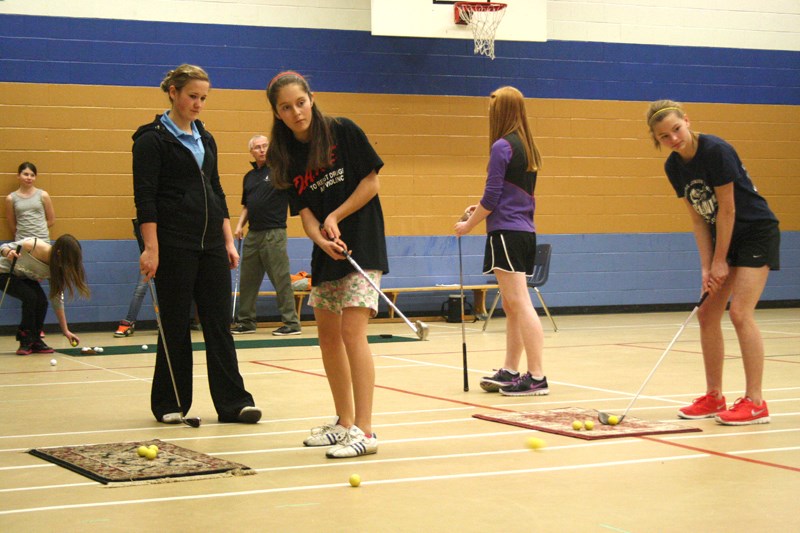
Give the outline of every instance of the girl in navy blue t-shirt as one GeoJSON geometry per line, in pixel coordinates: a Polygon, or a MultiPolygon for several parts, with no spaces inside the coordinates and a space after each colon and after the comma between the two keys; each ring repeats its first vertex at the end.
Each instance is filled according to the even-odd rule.
{"type": "Polygon", "coordinates": [[[767,281],[769,270],[779,270],[779,251],[780,237],[777,219],[755,187],[734,148],[719,137],[692,132],[688,116],[679,103],[669,100],[652,102],[647,113],[647,122],[656,147],[671,150],[665,165],[665,171],[678,197],[683,198],[691,219],[700,257],[702,277],[701,291],[709,295],[698,311],[706,378],[706,393],[688,406],[679,409],[678,416],[686,419],[713,418],[719,423],[727,425],[766,423],[770,421],[767,405],[762,396],[762,385],[764,354],[762,338],[753,314],[767,281]],[[724,346],[721,319],[730,300],[729,314],[738,338],[743,360],[746,382],[745,394],[729,408],[722,393],[724,346]]]}

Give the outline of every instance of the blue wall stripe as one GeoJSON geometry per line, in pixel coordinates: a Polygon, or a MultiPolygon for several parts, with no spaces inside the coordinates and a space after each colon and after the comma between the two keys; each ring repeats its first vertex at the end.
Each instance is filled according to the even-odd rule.
{"type": "MultiPolygon", "coordinates": [[[[542,290],[550,308],[691,303],[697,299],[699,288],[698,258],[692,233],[658,234],[539,235],[538,240],[554,245],[549,280],[542,290]]],[[[67,316],[71,324],[116,322],[125,316],[136,281],[138,269],[138,253],[134,240],[121,241],[87,241],[83,243],[87,274],[92,292],[91,302],[78,300],[67,304],[67,316]]],[[[458,247],[454,236],[387,237],[391,271],[382,281],[383,287],[408,287],[458,283],[458,247]]],[[[782,270],[771,273],[762,300],[800,300],[800,232],[783,232],[781,246],[782,270]]],[[[492,278],[481,273],[485,235],[463,236],[462,245],[465,284],[484,284],[492,278]]],[[[405,313],[436,313],[447,298],[447,292],[402,294],[397,304],[405,313]]],[[[310,271],[311,242],[305,238],[290,238],[288,246],[291,272],[310,271]]],[[[20,319],[19,301],[7,297],[0,315],[0,326],[15,325],[20,319]]],[[[274,298],[260,298],[257,310],[260,316],[279,316],[274,298]]],[[[139,320],[155,320],[147,295],[139,320]]],[[[261,290],[273,290],[266,277],[261,290]]],[[[58,324],[50,310],[47,324],[58,324]]],[[[303,313],[310,316],[311,310],[305,306],[303,313]]],[[[381,311],[387,310],[382,301],[381,311]]]]}
{"type": "Polygon", "coordinates": [[[637,101],[658,99],[666,95],[682,101],[794,105],[800,104],[800,52],[555,41],[542,43],[498,42],[498,57],[493,62],[473,55],[470,40],[373,37],[369,32],[355,31],[284,28],[8,15],[0,15],[0,81],[13,82],[153,86],[159,82],[166,70],[182,62],[198,63],[209,70],[215,87],[260,90],[277,71],[290,67],[309,75],[316,91],[367,93],[484,96],[499,85],[513,84],[530,97],[637,101]]]}

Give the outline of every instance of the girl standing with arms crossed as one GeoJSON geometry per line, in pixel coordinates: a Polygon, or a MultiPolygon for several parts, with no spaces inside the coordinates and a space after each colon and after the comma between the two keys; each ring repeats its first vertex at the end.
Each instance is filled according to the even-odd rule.
{"type": "Polygon", "coordinates": [[[135,203],[144,246],[140,259],[140,271],[146,281],[154,277],[160,306],[160,315],[165,337],[159,339],[151,396],[151,410],[158,421],[176,425],[192,406],[193,358],[190,325],[190,309],[194,298],[202,326],[206,349],[209,389],[220,422],[257,423],[261,416],[250,393],[245,390],[229,323],[231,311],[231,285],[230,270],[236,268],[239,258],[234,244],[225,197],[220,183],[216,142],[198,118],[205,104],[210,88],[209,76],[201,67],[184,64],[169,72],[160,87],[169,97],[171,108],[151,122],[140,127],[133,136],[133,174],[135,203]],[[167,345],[183,412],[179,411],[163,344],[167,345]]]}
{"type": "Polygon", "coordinates": [[[532,274],[536,252],[536,237],[534,221],[535,200],[534,195],[537,173],[541,166],[541,158],[532,135],[526,114],[524,96],[514,87],[505,86],[491,93],[489,107],[490,153],[485,190],[480,203],[467,208],[464,214],[470,217],[455,224],[455,235],[460,238],[486,219],[487,237],[483,270],[485,274],[494,273],[503,297],[503,307],[507,318],[506,355],[503,367],[492,376],[484,377],[479,385],[488,392],[499,392],[507,396],[536,396],[549,394],[548,384],[543,372],[542,356],[544,337],[542,325],[530,299],[526,277],[532,274]],[[527,372],[520,376],[518,369],[523,349],[527,358],[527,372]]]}
{"type": "Polygon", "coordinates": [[[19,188],[6,197],[6,209],[8,226],[16,241],[29,237],[35,237],[50,242],[49,228],[55,223],[55,214],[51,198],[47,192],[34,186],[38,174],[36,166],[29,162],[24,162],[18,166],[18,174],[19,188]]]}
{"type": "Polygon", "coordinates": [[[671,150],[665,165],[666,174],[678,197],[683,198],[691,220],[701,262],[701,291],[710,293],[698,312],[701,341],[706,377],[706,393],[688,406],[679,409],[678,416],[685,419],[714,418],[719,424],[738,425],[765,423],[770,421],[767,405],[762,396],[764,352],[762,338],[753,314],[767,281],[769,270],[779,270],[780,233],[777,219],[753,184],[735,149],[720,137],[692,132],[688,116],[679,103],[669,100],[652,102],[647,112],[647,123],[656,147],[671,150]],[[745,395],[728,408],[722,390],[724,347],[721,319],[730,300],[729,315],[735,329],[743,360],[746,384],[745,395]]]}
{"type": "Polygon", "coordinates": [[[268,159],[275,187],[289,189],[291,214],[300,216],[305,231],[314,243],[312,255],[312,287],[309,303],[314,309],[323,361],[333,398],[337,417],[330,423],[314,428],[304,442],[305,446],[330,446],[326,453],[328,458],[344,458],[377,453],[377,437],[372,431],[372,408],[375,378],[374,365],[366,333],[369,318],[377,313],[379,296],[364,278],[350,266],[341,252],[347,250],[377,285],[388,267],[382,210],[378,195],[379,186],[378,173],[384,164],[361,129],[349,119],[328,117],[319,110],[306,79],[298,73],[289,71],[278,74],[268,85],[267,94],[274,116],[268,159]]]}

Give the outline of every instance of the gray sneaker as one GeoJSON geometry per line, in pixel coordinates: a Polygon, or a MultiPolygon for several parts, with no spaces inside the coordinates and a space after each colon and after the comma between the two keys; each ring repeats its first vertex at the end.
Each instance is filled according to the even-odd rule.
{"type": "Polygon", "coordinates": [[[367,437],[363,431],[354,425],[349,430],[344,437],[340,440],[338,444],[330,448],[326,453],[326,457],[331,458],[348,458],[377,453],[377,437],[374,432],[371,437],[367,437]]]}
{"type": "Polygon", "coordinates": [[[310,447],[321,446],[332,446],[337,444],[348,432],[347,428],[338,424],[338,417],[335,417],[330,423],[312,428],[311,435],[304,440],[303,444],[310,447]]]}

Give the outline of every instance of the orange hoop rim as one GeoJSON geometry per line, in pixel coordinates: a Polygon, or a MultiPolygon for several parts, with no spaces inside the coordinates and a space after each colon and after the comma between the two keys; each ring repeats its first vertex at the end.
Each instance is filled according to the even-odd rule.
{"type": "Polygon", "coordinates": [[[483,12],[487,13],[492,12],[498,12],[506,9],[507,5],[506,3],[494,2],[478,2],[460,1],[454,3],[454,15],[455,23],[461,25],[466,25],[467,23],[462,19],[461,14],[462,11],[475,12],[483,12]]]}

